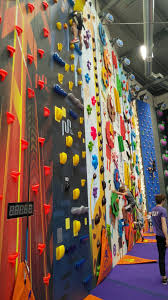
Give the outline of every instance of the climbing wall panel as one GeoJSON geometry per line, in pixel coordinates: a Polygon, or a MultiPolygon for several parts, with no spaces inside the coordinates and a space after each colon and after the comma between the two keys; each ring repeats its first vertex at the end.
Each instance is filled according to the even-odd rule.
{"type": "Polygon", "coordinates": [[[157,166],[155,172],[151,173],[148,168],[152,168],[152,163],[154,160],[156,165],[156,160],[155,149],[153,132],[152,125],[151,113],[150,109],[150,105],[147,103],[137,100],[137,109],[139,124],[140,133],[141,145],[142,157],[143,159],[144,173],[146,189],[147,205],[149,212],[155,205],[155,194],[157,194],[160,192],[159,179],[158,175],[157,166]]]}

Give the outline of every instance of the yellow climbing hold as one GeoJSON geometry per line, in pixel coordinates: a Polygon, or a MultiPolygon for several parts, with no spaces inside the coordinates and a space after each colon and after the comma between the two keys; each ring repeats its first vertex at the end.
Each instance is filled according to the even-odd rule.
{"type": "Polygon", "coordinates": [[[70,45],[70,49],[74,49],[75,48],[74,44],[71,43],[70,45]]]}
{"type": "Polygon", "coordinates": [[[61,152],[63,153],[60,153],[60,164],[64,165],[67,161],[67,154],[65,152],[61,152]]]}
{"type": "Polygon", "coordinates": [[[84,120],[84,118],[82,117],[80,117],[80,124],[83,124],[84,120]]]}
{"type": "Polygon", "coordinates": [[[79,155],[75,154],[73,157],[73,166],[75,166],[76,167],[79,163],[79,155]]]}
{"type": "Polygon", "coordinates": [[[77,200],[78,199],[80,195],[80,191],[79,188],[77,188],[73,190],[73,200],[77,200]]]}
{"type": "Polygon", "coordinates": [[[82,81],[78,81],[78,86],[81,86],[82,85],[82,81]]]}
{"type": "Polygon", "coordinates": [[[69,28],[68,27],[67,23],[63,23],[65,24],[63,26],[65,30],[69,28]]]}
{"type": "Polygon", "coordinates": [[[60,84],[63,84],[63,81],[64,75],[60,73],[58,73],[58,80],[60,84]]]}
{"type": "Polygon", "coordinates": [[[69,64],[65,64],[65,71],[68,72],[70,67],[69,64]]]}
{"type": "Polygon", "coordinates": [[[77,71],[80,76],[82,72],[82,69],[80,68],[78,68],[77,71]]]}
{"type": "Polygon", "coordinates": [[[73,223],[73,234],[74,236],[78,236],[78,234],[81,228],[81,222],[77,220],[74,220],[73,223]]]}
{"type": "Polygon", "coordinates": [[[69,21],[70,26],[72,26],[73,20],[71,18],[69,21]]]}
{"type": "Polygon", "coordinates": [[[62,25],[61,22],[57,22],[56,25],[57,29],[60,30],[62,29],[62,25]]]}
{"type": "Polygon", "coordinates": [[[61,260],[62,256],[63,257],[65,253],[65,247],[66,246],[62,245],[56,248],[56,260],[61,260]]]}
{"type": "Polygon", "coordinates": [[[71,92],[74,84],[72,81],[69,81],[69,89],[71,92]]]}
{"type": "Polygon", "coordinates": [[[84,159],[86,156],[86,151],[82,151],[82,158],[84,159]]]}
{"type": "Polygon", "coordinates": [[[78,137],[80,140],[82,136],[82,132],[80,131],[78,131],[78,137]]]}
{"type": "Polygon", "coordinates": [[[73,61],[75,57],[75,55],[73,54],[71,54],[70,57],[73,61]]]}
{"type": "Polygon", "coordinates": [[[66,139],[66,145],[67,147],[71,147],[73,143],[73,138],[71,136],[67,136],[66,139]]]}
{"type": "Polygon", "coordinates": [[[75,70],[75,65],[73,63],[71,66],[71,71],[74,72],[75,70]]]}
{"type": "Polygon", "coordinates": [[[85,179],[81,179],[81,186],[84,187],[86,182],[86,180],[85,179]]]}
{"type": "Polygon", "coordinates": [[[57,45],[58,51],[62,51],[63,47],[62,43],[58,43],[57,45]]]}
{"type": "Polygon", "coordinates": [[[55,107],[55,119],[58,123],[59,122],[62,120],[63,116],[63,110],[62,109],[57,107],[56,105],[55,107]]]}

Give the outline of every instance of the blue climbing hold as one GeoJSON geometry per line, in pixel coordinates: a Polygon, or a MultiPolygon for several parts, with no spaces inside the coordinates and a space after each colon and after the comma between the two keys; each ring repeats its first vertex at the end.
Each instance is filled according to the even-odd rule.
{"type": "Polygon", "coordinates": [[[74,45],[74,48],[75,46],[74,51],[76,51],[79,56],[83,55],[82,54],[82,51],[80,49],[78,44],[76,42],[74,45]]]}
{"type": "Polygon", "coordinates": [[[97,169],[98,163],[98,159],[96,155],[92,155],[92,167],[93,165],[94,169],[97,169]]]}
{"type": "Polygon", "coordinates": [[[58,63],[59,64],[64,67],[65,66],[65,62],[63,60],[56,51],[53,55],[53,57],[54,61],[58,63]]]}
{"type": "Polygon", "coordinates": [[[55,92],[60,95],[66,97],[67,95],[67,93],[57,84],[55,84],[54,87],[53,86],[55,92]]]}
{"type": "Polygon", "coordinates": [[[89,84],[90,78],[89,74],[87,73],[86,72],[85,77],[86,83],[89,84]]]}
{"type": "Polygon", "coordinates": [[[75,120],[79,117],[78,116],[75,112],[70,109],[69,111],[69,115],[75,120]]]}

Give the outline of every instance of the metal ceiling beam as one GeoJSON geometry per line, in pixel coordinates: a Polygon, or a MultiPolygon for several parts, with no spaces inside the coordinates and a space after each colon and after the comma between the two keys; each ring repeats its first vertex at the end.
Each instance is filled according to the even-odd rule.
{"type": "Polygon", "coordinates": [[[101,8],[101,13],[107,11],[113,7],[111,6],[113,6],[121,1],[119,0],[109,0],[109,3],[106,5],[105,6],[102,10],[101,8]]]}
{"type": "Polygon", "coordinates": [[[167,80],[168,80],[168,75],[163,78],[159,79],[157,79],[155,80],[150,83],[147,84],[143,86],[144,87],[139,90],[138,94],[142,91],[147,89],[153,86],[153,85],[157,85],[162,83],[167,80]]]}

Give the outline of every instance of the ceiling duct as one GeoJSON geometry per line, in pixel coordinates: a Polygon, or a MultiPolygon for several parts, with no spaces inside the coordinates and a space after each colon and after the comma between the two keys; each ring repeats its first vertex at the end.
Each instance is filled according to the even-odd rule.
{"type": "Polygon", "coordinates": [[[154,1],[156,0],[143,0],[143,12],[144,30],[144,45],[146,46],[146,50],[145,69],[145,73],[146,77],[147,77],[151,76],[152,72],[152,65],[153,47],[153,37],[154,19],[154,1]]]}

